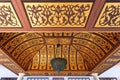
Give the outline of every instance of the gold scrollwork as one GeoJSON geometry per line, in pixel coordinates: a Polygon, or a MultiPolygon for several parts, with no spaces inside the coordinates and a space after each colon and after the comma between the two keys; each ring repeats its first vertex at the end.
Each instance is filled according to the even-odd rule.
{"type": "Polygon", "coordinates": [[[27,3],[24,3],[26,11],[27,11],[27,14],[29,18],[30,22],[33,28],[34,27],[57,27],[55,26],[62,27],[74,27],[72,26],[79,27],[85,27],[86,22],[91,9],[92,3],[31,3],[25,2],[27,3]]]}
{"type": "Polygon", "coordinates": [[[120,58],[111,58],[106,61],[107,62],[116,62],[120,61],[120,58]]]}
{"type": "Polygon", "coordinates": [[[96,24],[96,27],[119,27],[120,25],[120,3],[106,3],[104,8],[103,9],[103,10],[96,24]]]}
{"type": "Polygon", "coordinates": [[[12,3],[0,3],[0,27],[21,27],[21,25],[19,21],[13,8],[11,4],[12,3]]]}

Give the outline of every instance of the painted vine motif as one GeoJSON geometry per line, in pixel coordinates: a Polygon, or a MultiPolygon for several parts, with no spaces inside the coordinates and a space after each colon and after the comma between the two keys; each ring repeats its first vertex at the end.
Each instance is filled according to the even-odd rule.
{"type": "Polygon", "coordinates": [[[105,25],[112,26],[120,26],[120,5],[114,6],[116,5],[112,5],[110,6],[106,6],[105,10],[102,15],[99,21],[99,25],[102,26],[107,26],[105,25]]]}
{"type": "Polygon", "coordinates": [[[12,11],[10,6],[2,5],[4,6],[0,6],[0,26],[9,26],[7,25],[13,26],[17,26],[18,25],[17,20],[13,12],[12,11]]]}
{"type": "Polygon", "coordinates": [[[40,26],[49,26],[47,25],[54,26],[72,26],[72,27],[76,25],[76,26],[80,26],[84,27],[87,20],[88,14],[87,12],[90,11],[91,7],[91,5],[89,4],[83,5],[85,4],[79,5],[81,4],[64,4],[58,5],[52,4],[54,5],[48,5],[46,4],[40,5],[41,4],[35,5],[36,4],[32,5],[28,5],[30,4],[26,5],[26,9],[30,20],[33,27],[40,26]]]}

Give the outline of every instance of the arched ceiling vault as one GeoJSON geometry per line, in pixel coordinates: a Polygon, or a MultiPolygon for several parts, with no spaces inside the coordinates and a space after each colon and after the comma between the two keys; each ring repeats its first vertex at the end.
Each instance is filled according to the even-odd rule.
{"type": "MultiPolygon", "coordinates": [[[[49,73],[49,71],[55,72],[52,68],[50,62],[50,60],[56,56],[57,57],[62,57],[67,59],[67,65],[64,71],[63,72],[65,71],[66,72],[62,75],[75,75],[71,72],[77,71],[79,72],[80,71],[87,72],[87,76],[93,70],[98,65],[110,55],[111,55],[113,50],[116,50],[117,46],[118,48],[120,44],[120,33],[111,33],[105,32],[107,33],[103,33],[97,32],[99,33],[92,32],[76,33],[72,32],[64,33],[66,32],[52,33],[54,32],[48,33],[29,33],[25,32],[27,33],[1,33],[0,36],[1,38],[0,43],[1,48],[5,53],[7,55],[13,60],[14,60],[16,64],[20,66],[26,73],[31,74],[31,72],[33,72],[37,71],[41,72],[45,71],[45,72],[40,74],[44,75],[57,75],[55,74],[49,73]],[[56,44],[59,42],[61,45],[56,54],[56,44]]],[[[119,60],[119,59],[115,61],[118,62],[119,60]]],[[[76,73],[77,75],[81,75],[78,73],[78,74],[76,73]]]]}

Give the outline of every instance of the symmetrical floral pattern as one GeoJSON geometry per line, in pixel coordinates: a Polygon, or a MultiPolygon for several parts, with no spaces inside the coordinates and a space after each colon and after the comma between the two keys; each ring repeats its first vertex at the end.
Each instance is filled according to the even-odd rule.
{"type": "Polygon", "coordinates": [[[101,16],[100,16],[96,26],[102,27],[106,27],[104,26],[109,27],[119,27],[120,25],[120,3],[107,3],[104,8],[103,10],[104,10],[101,14],[101,16]]]}
{"type": "Polygon", "coordinates": [[[21,27],[21,25],[19,21],[18,20],[17,16],[15,14],[15,10],[14,12],[13,8],[10,3],[0,3],[0,27],[21,27]]]}
{"type": "Polygon", "coordinates": [[[85,27],[86,22],[90,11],[91,9],[92,3],[58,3],[60,4],[56,3],[39,3],[41,4],[35,3],[31,4],[29,3],[25,3],[25,7],[30,21],[33,28],[34,27],[46,27],[44,26],[51,27],[74,27],[72,26],[79,27],[85,27]]]}

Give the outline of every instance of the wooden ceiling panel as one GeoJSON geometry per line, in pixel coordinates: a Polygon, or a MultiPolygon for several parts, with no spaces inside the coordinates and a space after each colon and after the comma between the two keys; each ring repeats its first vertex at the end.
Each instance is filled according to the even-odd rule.
{"type": "Polygon", "coordinates": [[[25,9],[27,13],[28,18],[30,22],[32,28],[49,27],[53,27],[57,28],[62,27],[85,27],[87,21],[92,7],[92,4],[94,3],[90,2],[59,2],[61,3],[55,2],[48,2],[50,3],[46,2],[24,2],[25,9]]]}
{"type": "Polygon", "coordinates": [[[22,27],[21,22],[20,22],[15,10],[14,9],[11,3],[12,2],[0,2],[0,28],[21,28],[22,27]]]}
{"type": "Polygon", "coordinates": [[[115,3],[111,2],[106,2],[102,10],[102,12],[101,12],[99,17],[96,23],[95,27],[100,27],[107,28],[116,27],[120,27],[120,2],[113,2],[115,3]]]}
{"type": "MultiPolygon", "coordinates": [[[[2,11],[1,21],[0,24],[1,24],[0,31],[4,32],[8,31],[7,32],[15,31],[14,32],[20,31],[19,32],[27,32],[31,31],[34,32],[43,31],[41,32],[48,31],[50,32],[59,31],[57,32],[62,31],[66,32],[72,31],[70,32],[81,31],[103,31],[101,32],[108,31],[115,31],[119,32],[120,25],[119,20],[119,2],[120,0],[73,0],[62,0],[58,1],[54,0],[33,0],[35,1],[29,0],[0,0],[1,6],[3,3],[10,3],[9,7],[9,9],[7,5],[5,5],[7,10],[8,8],[10,11],[11,12],[0,10],[2,11]],[[108,11],[113,7],[113,11],[112,12],[108,11]],[[109,10],[108,9],[109,7],[109,10]]],[[[1,9],[3,8],[2,5],[1,8],[1,9]]]]}

